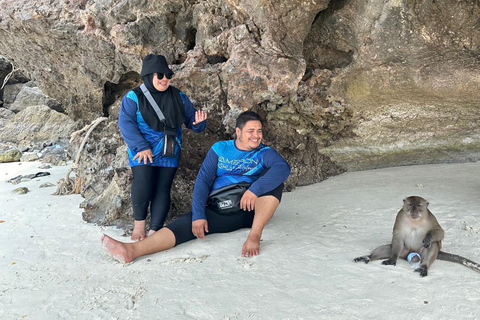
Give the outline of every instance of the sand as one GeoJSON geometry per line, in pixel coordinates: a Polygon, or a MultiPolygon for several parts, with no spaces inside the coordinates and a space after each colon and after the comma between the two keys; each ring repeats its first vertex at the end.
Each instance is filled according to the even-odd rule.
{"type": "Polygon", "coordinates": [[[240,252],[249,230],[244,229],[228,234],[208,236],[205,241],[195,240],[165,252],[143,257],[126,266],[115,261],[101,250],[100,240],[103,233],[124,241],[129,241],[122,230],[85,223],[79,205],[83,200],[80,195],[54,196],[55,187],[38,188],[44,182],[55,183],[67,173],[69,167],[54,167],[47,170],[40,169],[40,162],[0,164],[0,319],[253,319],[480,319],[480,274],[457,264],[437,260],[426,278],[421,278],[406,261],[399,261],[396,266],[384,266],[378,261],[368,264],[352,262],[354,257],[367,254],[378,245],[389,242],[395,216],[406,196],[419,195],[430,201],[430,208],[446,231],[444,250],[462,255],[480,263],[480,163],[448,164],[402,167],[347,173],[285,194],[278,211],[264,232],[260,256],[253,258],[242,258],[240,252]],[[14,184],[3,182],[16,176],[35,173],[48,170],[52,175],[14,184]],[[30,192],[23,195],[13,194],[12,189],[28,186],[30,192]]]}

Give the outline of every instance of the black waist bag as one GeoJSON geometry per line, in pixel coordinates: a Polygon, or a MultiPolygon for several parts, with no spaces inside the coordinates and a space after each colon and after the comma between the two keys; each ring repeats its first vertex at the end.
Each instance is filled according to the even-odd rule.
{"type": "Polygon", "coordinates": [[[245,192],[250,186],[250,184],[246,183],[237,184],[228,186],[212,191],[209,196],[207,202],[208,207],[216,212],[220,214],[229,214],[241,210],[240,205],[240,201],[242,197],[245,192]]]}

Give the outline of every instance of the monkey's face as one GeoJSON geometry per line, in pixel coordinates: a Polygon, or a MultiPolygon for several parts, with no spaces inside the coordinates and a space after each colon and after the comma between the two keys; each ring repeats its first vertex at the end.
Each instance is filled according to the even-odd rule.
{"type": "Polygon", "coordinates": [[[420,197],[412,196],[404,200],[404,204],[403,209],[408,216],[412,219],[414,220],[418,220],[425,216],[428,204],[424,199],[420,197]]]}

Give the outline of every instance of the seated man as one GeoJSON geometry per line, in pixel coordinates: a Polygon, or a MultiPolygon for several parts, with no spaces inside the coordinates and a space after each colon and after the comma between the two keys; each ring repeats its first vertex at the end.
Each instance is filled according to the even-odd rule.
{"type": "Polygon", "coordinates": [[[248,111],[239,115],[236,122],[236,139],[217,143],[211,148],[206,157],[199,172],[194,189],[192,212],[181,216],[175,221],[143,240],[133,243],[125,243],[117,241],[106,235],[102,236],[102,246],[112,257],[124,263],[128,263],[141,256],[162,251],[196,238],[204,239],[206,235],[216,233],[225,233],[244,228],[252,228],[242,250],[242,256],[249,257],[259,255],[261,236],[264,228],[274,214],[281,200],[283,184],[290,174],[291,169],[287,162],[274,150],[262,144],[263,135],[262,131],[263,125],[260,116],[253,112],[248,111]],[[241,182],[247,182],[251,184],[249,188],[244,194],[240,203],[241,210],[228,214],[220,214],[206,206],[209,193],[220,188],[241,182]]]}

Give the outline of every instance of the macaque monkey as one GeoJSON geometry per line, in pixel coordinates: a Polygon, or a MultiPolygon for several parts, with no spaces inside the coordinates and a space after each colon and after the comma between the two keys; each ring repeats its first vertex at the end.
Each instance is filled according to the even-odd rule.
{"type": "Polygon", "coordinates": [[[386,259],[381,263],[384,265],[395,265],[398,258],[406,259],[410,253],[418,253],[421,257],[421,261],[420,265],[414,272],[419,272],[422,277],[427,276],[429,268],[436,259],[454,262],[464,265],[480,273],[480,265],[472,261],[460,256],[440,251],[444,235],[444,231],[435,217],[428,208],[428,202],[423,198],[416,196],[411,196],[403,200],[403,207],[397,214],[393,230],[392,244],[383,245],[373,250],[370,255],[354,258],[354,262],[363,261],[368,264],[371,260],[386,259]]]}

